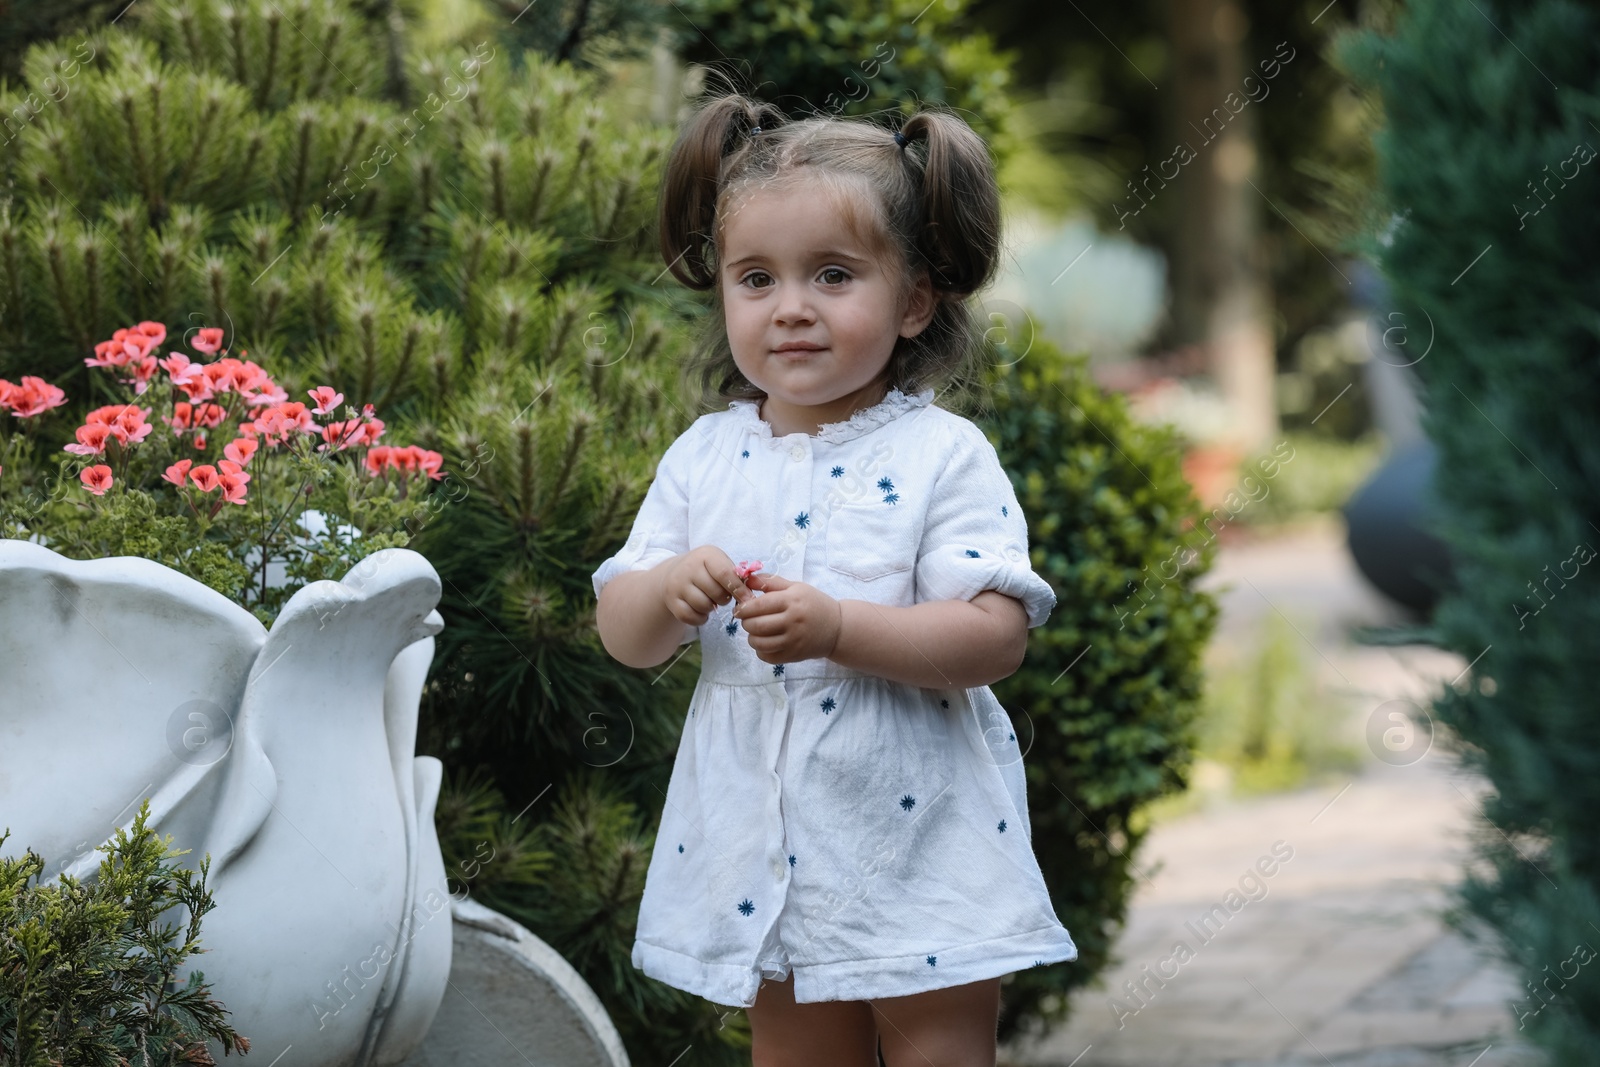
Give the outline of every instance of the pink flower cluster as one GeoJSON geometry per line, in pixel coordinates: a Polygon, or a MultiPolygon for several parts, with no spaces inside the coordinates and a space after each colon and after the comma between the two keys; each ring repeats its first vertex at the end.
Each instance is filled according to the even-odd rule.
{"type": "Polygon", "coordinates": [[[243,471],[243,463],[230,459],[223,459],[215,466],[209,464],[195,467],[191,459],[183,459],[168,467],[163,474],[163,479],[181,488],[190,482],[206,494],[221,488],[223,501],[239,504],[245,503],[245,486],[251,479],[251,475],[243,471]]]}
{"type": "Polygon", "coordinates": [[[22,376],[20,384],[15,385],[0,378],[0,409],[9,409],[16,418],[30,418],[65,403],[66,399],[63,390],[47,383],[38,376],[22,376]]]}
{"type": "MultiPolygon", "coordinates": [[[[156,352],[169,334],[162,323],[147,321],[115,331],[111,339],[98,343],[85,363],[130,375],[117,379],[143,397],[164,370],[170,391],[170,412],[159,417],[180,440],[187,437],[197,453],[208,449],[207,431],[236,426],[236,434],[222,449],[223,457],[211,463],[185,458],[167,467],[162,479],[181,488],[193,487],[203,493],[221,492],[220,503],[244,504],[251,475],[244,470],[262,449],[274,450],[307,436],[320,437],[319,452],[366,448],[363,468],[374,477],[395,469],[403,479],[416,474],[436,481],[443,476],[441,454],[413,446],[399,447],[378,444],[386,428],[369,404],[352,418],[331,418],[346,398],[329,385],[307,391],[313,406],[294,400],[257,363],[227,355],[222,328],[201,327],[185,338],[188,348],[202,356],[223,355],[207,363],[173,350],[162,359],[156,352]]],[[[79,480],[91,494],[102,496],[114,485],[113,465],[127,450],[144,442],[153,431],[152,408],[130,403],[104,406],[91,412],[64,450],[80,457],[109,459],[82,470],[79,480]]],[[[0,408],[19,418],[30,418],[67,402],[63,391],[35,376],[24,376],[18,385],[0,379],[0,408]]]]}
{"type": "Polygon", "coordinates": [[[416,446],[397,447],[376,446],[369,449],[365,462],[366,470],[374,476],[383,475],[388,468],[398,470],[404,475],[421,472],[434,481],[442,478],[442,457],[439,453],[422,449],[416,446]]]}

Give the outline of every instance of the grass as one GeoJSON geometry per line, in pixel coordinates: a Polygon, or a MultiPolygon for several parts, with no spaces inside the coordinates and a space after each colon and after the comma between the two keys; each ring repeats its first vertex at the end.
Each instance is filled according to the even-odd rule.
{"type": "Polygon", "coordinates": [[[1247,797],[1290,790],[1357,770],[1363,761],[1359,748],[1343,740],[1348,712],[1345,702],[1318,682],[1301,639],[1287,622],[1274,614],[1266,616],[1254,639],[1233,648],[1215,646],[1208,661],[1190,789],[1159,800],[1140,810],[1146,824],[1162,821],[1202,808],[1215,799],[1247,797]]]}
{"type": "MultiPolygon", "coordinates": [[[[1287,434],[1286,439],[1294,450],[1292,459],[1282,464],[1276,476],[1266,482],[1268,492],[1261,500],[1246,507],[1240,517],[1243,522],[1259,527],[1291,523],[1309,516],[1336,512],[1374,471],[1386,455],[1386,445],[1376,432],[1352,442],[1337,440],[1321,434],[1296,431],[1287,434]]],[[[1242,471],[1248,473],[1251,468],[1248,464],[1242,471]]]]}

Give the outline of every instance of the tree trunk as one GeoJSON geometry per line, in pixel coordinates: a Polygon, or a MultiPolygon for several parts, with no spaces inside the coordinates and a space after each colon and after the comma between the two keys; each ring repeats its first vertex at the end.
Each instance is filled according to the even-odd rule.
{"type": "Polygon", "coordinates": [[[1176,176],[1169,167],[1156,180],[1177,185],[1178,211],[1170,245],[1172,303],[1169,333],[1175,346],[1198,344],[1205,352],[1205,363],[1233,412],[1231,437],[1246,451],[1266,445],[1278,430],[1274,391],[1275,363],[1269,292],[1257,234],[1264,195],[1251,185],[1256,168],[1254,113],[1241,85],[1246,71],[1241,48],[1248,25],[1235,0],[1170,0],[1174,79],[1172,117],[1174,164],[1187,159],[1176,176]]]}

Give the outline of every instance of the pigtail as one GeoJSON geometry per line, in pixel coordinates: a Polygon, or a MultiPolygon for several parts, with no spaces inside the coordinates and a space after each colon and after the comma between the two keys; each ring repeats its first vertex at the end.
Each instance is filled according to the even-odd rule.
{"type": "Polygon", "coordinates": [[[674,277],[696,291],[710,289],[716,285],[713,238],[717,203],[729,161],[757,147],[756,129],[771,130],[784,123],[784,115],[774,106],[737,94],[729,94],[714,98],[687,121],[673,148],[664,173],[658,220],[662,255],[674,277]]]}
{"type": "Polygon", "coordinates": [[[918,229],[918,250],[926,260],[936,289],[965,296],[985,287],[998,269],[1000,222],[999,192],[992,160],[983,141],[960,117],[935,110],[919,112],[906,121],[900,132],[907,142],[904,151],[911,154],[919,141],[926,145],[921,180],[924,219],[918,229]]]}

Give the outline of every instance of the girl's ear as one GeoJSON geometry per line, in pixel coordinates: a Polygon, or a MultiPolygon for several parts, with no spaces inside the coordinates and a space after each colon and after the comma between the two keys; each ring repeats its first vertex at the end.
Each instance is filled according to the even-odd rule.
{"type": "Polygon", "coordinates": [[[934,293],[928,273],[924,271],[919,274],[910,294],[899,332],[902,337],[913,337],[920,333],[930,322],[936,309],[938,301],[934,293]]]}

